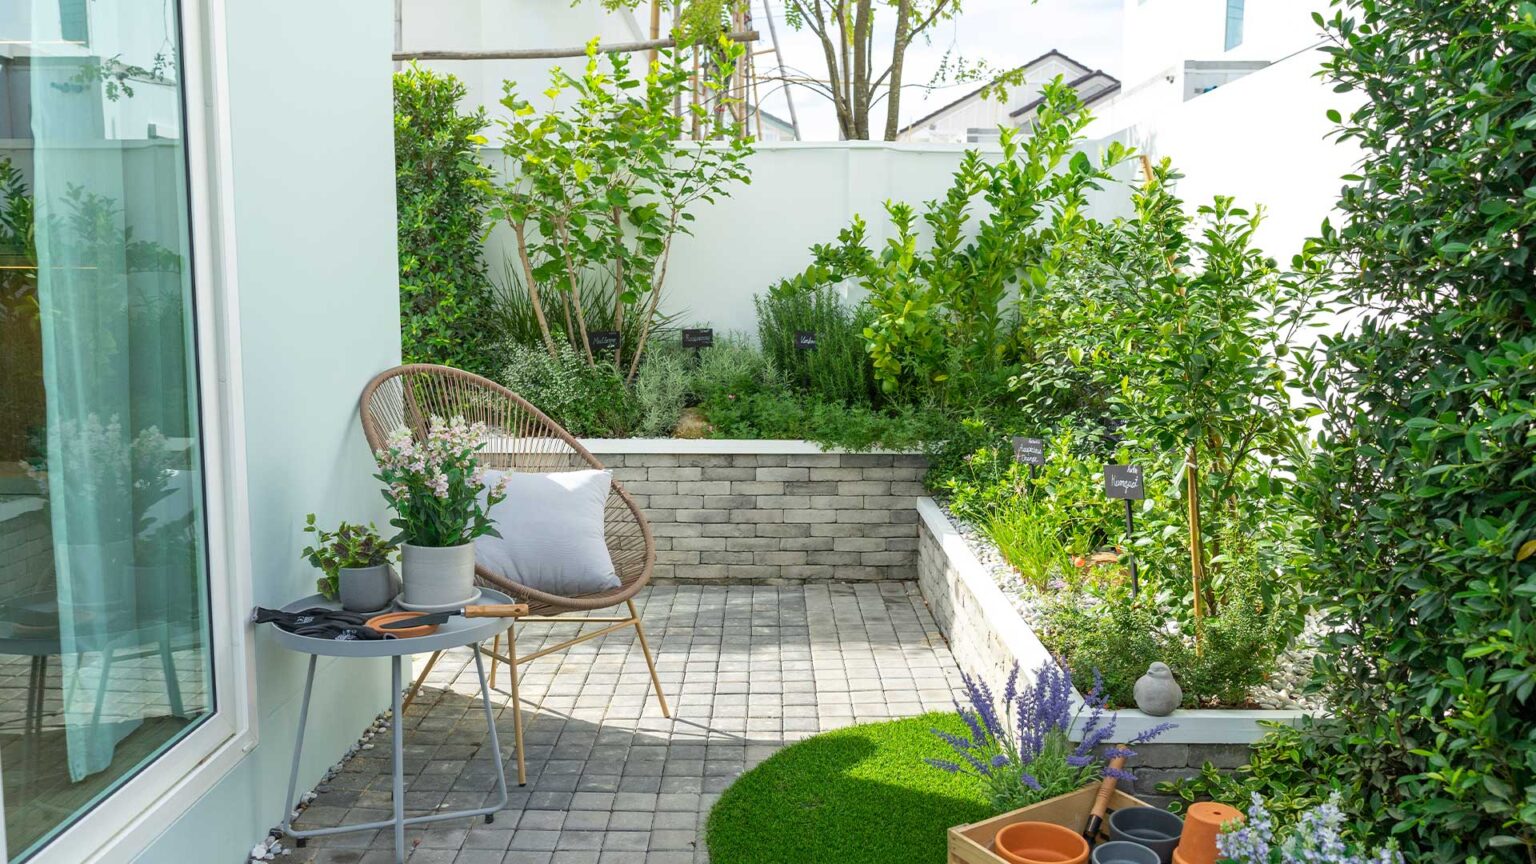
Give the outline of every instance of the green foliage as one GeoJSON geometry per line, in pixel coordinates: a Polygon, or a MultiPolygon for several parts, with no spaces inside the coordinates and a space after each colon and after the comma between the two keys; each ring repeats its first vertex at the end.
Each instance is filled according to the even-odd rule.
{"type": "MultiPolygon", "coordinates": [[[[500,275],[493,280],[491,323],[503,341],[498,350],[504,350],[507,344],[541,345],[543,335],[532,305],[533,301],[514,262],[504,259],[500,275]]],[[[615,315],[618,305],[611,277],[599,272],[581,277],[580,290],[584,302],[588,304],[586,323],[590,331],[619,331],[623,356],[632,356],[638,346],[639,331],[635,328],[620,329],[615,315]]],[[[583,348],[564,293],[541,293],[542,312],[556,344],[566,344],[580,352],[583,348]]],[[[657,336],[673,328],[678,316],[653,310],[649,332],[657,336]]]]}
{"type": "MultiPolygon", "coordinates": [[[[497,193],[489,214],[510,224],[516,243],[522,284],[534,298],[530,308],[548,354],[557,352],[543,296],[556,297],[569,333],[589,365],[597,365],[587,341],[595,308],[591,297],[583,295],[584,283],[598,274],[613,287],[612,320],[631,348],[616,349],[612,361],[631,381],[636,375],[661,297],[674,237],[689,233],[696,203],[710,203],[749,178],[744,158],[751,152],[749,140],[737,130],[725,130],[727,142],[683,142],[686,119],[673,111],[673,103],[690,85],[690,75],[677,52],[665,52],[660,62],[637,78],[627,54],[598,55],[594,38],[579,76],[553,68],[544,109],[537,109],[508,82],[502,103],[510,115],[499,120],[512,175],[497,193]]],[[[711,93],[722,93],[742,46],[722,40],[714,52],[719,61],[700,84],[711,93]]],[[[690,118],[714,128],[713,120],[703,105],[689,104],[690,118]]]]}
{"type": "Polygon", "coordinates": [[[863,307],[852,308],[841,299],[838,289],[826,284],[801,287],[793,280],[786,280],[755,299],[760,341],[770,361],[792,388],[822,402],[851,405],[869,405],[873,394],[872,371],[866,354],[862,332],[864,328],[863,307]],[[816,334],[817,344],[814,350],[798,350],[795,346],[795,336],[800,330],[816,334]]]}
{"type": "Polygon", "coordinates": [[[887,202],[886,209],[895,234],[878,254],[864,250],[863,224],[857,221],[841,236],[842,259],[867,289],[871,318],[864,334],[878,383],[885,393],[909,392],[929,396],[941,404],[995,392],[1020,354],[1017,306],[1052,278],[1062,263],[1057,250],[1085,226],[1086,192],[1096,189],[1128,152],[1118,144],[1110,145],[1098,166],[1077,150],[1090,115],[1083,112],[1074,92],[1059,80],[1046,86],[1034,129],[1021,141],[1012,129],[1001,130],[1002,159],[987,162],[978,151],[968,151],[943,199],[927,202],[920,219],[932,240],[919,250],[918,211],[905,203],[887,202]]]}
{"type": "Polygon", "coordinates": [[[395,153],[402,340],[402,355],[406,362],[438,363],[492,376],[497,366],[493,351],[498,337],[490,323],[490,289],[480,246],[487,227],[487,210],[490,200],[490,170],[479,160],[478,145],[486,142],[480,133],[487,123],[482,109],[460,114],[458,106],[467,91],[456,78],[412,65],[394,77],[395,153]]]}
{"type": "Polygon", "coordinates": [[[323,572],[317,583],[317,590],[325,597],[333,600],[338,597],[338,581],[340,569],[370,567],[387,563],[396,546],[381,537],[372,523],[366,526],[342,522],[333,532],[318,527],[315,513],[307,514],[304,532],[315,535],[315,546],[306,546],[301,553],[301,558],[323,572]]]}
{"type": "Polygon", "coordinates": [[[639,436],[662,437],[671,433],[687,404],[693,381],[690,358],[683,349],[659,350],[653,347],[640,368],[633,389],[638,412],[636,432],[639,436]]]}
{"type": "Polygon", "coordinates": [[[509,344],[504,355],[506,365],[498,377],[503,384],[551,417],[573,435],[579,437],[625,437],[633,433],[639,418],[634,397],[616,368],[606,360],[590,366],[585,357],[569,344],[560,344],[553,358],[541,347],[509,344]]]}
{"type": "Polygon", "coordinates": [[[951,826],[993,816],[985,789],[975,778],[928,769],[920,761],[934,752],[934,727],[959,736],[969,732],[956,715],[946,711],[882,723],[858,725],[813,736],[777,752],[728,786],[709,815],[706,831],[710,859],[721,864],[769,864],[773,862],[839,862],[843,864],[927,864],[944,859],[946,830],[951,826]],[[900,814],[898,830],[892,830],[892,814],[900,814]]]}
{"type": "Polygon", "coordinates": [[[1313,773],[1311,781],[1370,788],[1374,794],[1345,799],[1345,805],[1379,837],[1390,831],[1417,861],[1526,862],[1536,855],[1536,609],[1536,478],[1532,431],[1536,418],[1536,135],[1536,4],[1389,0],[1357,4],[1339,1],[1323,24],[1332,38],[1325,75],[1360,98],[1340,133],[1363,147],[1363,160],[1338,204],[1343,223],[1323,230],[1318,249],[1341,275],[1338,301],[1350,314],[1347,327],[1305,358],[1306,389],[1323,413],[1318,455],[1299,481],[1298,502],[1317,524],[1311,540],[1318,593],[1335,628],[1319,670],[1340,729],[1336,776],[1313,773]]]}
{"type": "Polygon", "coordinates": [[[1070,593],[1048,606],[1041,639],[1064,659],[1075,677],[1086,676],[1099,669],[1112,705],[1133,706],[1133,686],[1155,660],[1167,663],[1183,690],[1185,708],[1245,705],[1248,692],[1272,673],[1278,653],[1288,643],[1284,620],[1274,607],[1266,605],[1256,585],[1247,579],[1236,582],[1221,613],[1205,620],[1202,650],[1196,652],[1193,634],[1178,627],[1177,617],[1160,597],[1145,595],[1133,600],[1122,590],[1104,592],[1109,596],[1090,605],[1070,593]]]}

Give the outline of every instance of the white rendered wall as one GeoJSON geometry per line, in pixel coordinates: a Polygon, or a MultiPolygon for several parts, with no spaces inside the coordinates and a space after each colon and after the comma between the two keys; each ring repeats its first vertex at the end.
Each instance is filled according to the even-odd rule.
{"type": "MultiPolygon", "coordinates": [[[[357,397],[369,376],[400,361],[391,105],[391,6],[388,0],[268,0],[262,3],[225,2],[233,165],[232,169],[243,380],[228,383],[243,390],[247,449],[250,568],[255,603],[274,607],[314,592],[314,570],[299,559],[305,513],[316,512],[324,522],[385,520],[356,411],[357,397]]],[[[221,782],[188,808],[137,860],[146,864],[226,864],[245,860],[250,848],[280,821],[307,658],[277,647],[266,628],[250,628],[243,636],[255,641],[258,744],[221,782]]],[[[300,785],[311,787],[388,703],[388,661],[327,659],[320,662],[300,785]]]]}

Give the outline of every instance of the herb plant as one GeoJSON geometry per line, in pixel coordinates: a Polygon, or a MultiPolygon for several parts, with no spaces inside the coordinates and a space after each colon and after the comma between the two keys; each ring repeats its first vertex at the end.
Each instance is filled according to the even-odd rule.
{"type": "Polygon", "coordinates": [[[364,525],[341,522],[335,530],[329,531],[318,526],[315,513],[307,515],[304,533],[313,534],[316,545],[304,547],[300,556],[324,574],[317,581],[317,590],[328,599],[337,599],[339,587],[339,571],[343,568],[362,568],[386,564],[396,548],[394,544],[381,538],[373,524],[364,525]]]}
{"type": "Polygon", "coordinates": [[[1161,723],[1135,736],[1127,745],[1102,747],[1113,741],[1117,717],[1106,712],[1101,681],[1097,681],[1083,704],[1073,707],[1074,689],[1071,676],[1053,661],[1047,661],[1021,689],[1017,663],[1010,672],[999,704],[986,684],[961,673],[969,704],[956,707],[970,734],[958,735],[936,729],[933,733],[949,745],[955,758],[926,758],[925,763],[949,773],[965,772],[974,775],[989,786],[994,809],[1001,813],[1076,790],[1107,776],[1133,782],[1133,773],[1107,764],[1115,758],[1136,756],[1133,747],[1148,742],[1176,725],[1161,723]],[[1071,734],[1085,710],[1078,743],[1072,743],[1071,734]]]}

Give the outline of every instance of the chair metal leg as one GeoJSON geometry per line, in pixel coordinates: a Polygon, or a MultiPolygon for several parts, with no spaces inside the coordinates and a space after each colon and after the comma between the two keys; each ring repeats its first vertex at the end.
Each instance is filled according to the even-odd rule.
{"type": "Polygon", "coordinates": [[[517,767],[519,786],[525,786],[527,781],[525,760],[523,727],[520,704],[518,664],[515,641],[515,625],[509,625],[506,634],[506,641],[508,657],[507,667],[509,672],[511,705],[514,725],[514,745],[517,767]]]}
{"type": "Polygon", "coordinates": [[[433,653],[423,670],[415,679],[409,692],[406,696],[400,708],[402,712],[410,707],[420,688],[443,652],[439,651],[433,653]]]}
{"type": "Polygon", "coordinates": [[[635,627],[639,643],[649,670],[651,681],[663,716],[669,718],[671,717],[668,705],[664,696],[654,662],[643,629],[640,618],[632,599],[626,602],[635,627]]]}

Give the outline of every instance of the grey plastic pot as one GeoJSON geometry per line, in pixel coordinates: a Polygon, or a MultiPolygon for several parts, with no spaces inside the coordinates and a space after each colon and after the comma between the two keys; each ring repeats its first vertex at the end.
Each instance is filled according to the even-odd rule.
{"type": "Polygon", "coordinates": [[[478,595],[474,582],[475,551],[473,542],[447,547],[425,547],[402,543],[402,592],[396,603],[404,609],[425,612],[450,611],[473,602],[478,595]]]}
{"type": "Polygon", "coordinates": [[[1131,807],[1117,810],[1111,813],[1108,820],[1108,832],[1112,841],[1130,842],[1147,848],[1156,854],[1161,864],[1170,864],[1183,829],[1183,820],[1175,814],[1153,807],[1131,807]]]}
{"type": "Polygon", "coordinates": [[[369,567],[355,568],[341,567],[338,572],[338,592],[340,601],[344,610],[359,613],[379,611],[389,607],[399,590],[398,582],[388,563],[369,567]]]}
{"type": "Polygon", "coordinates": [[[1160,864],[1158,853],[1143,845],[1126,841],[1109,841],[1094,848],[1091,855],[1091,864],[1160,864]]]}

